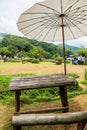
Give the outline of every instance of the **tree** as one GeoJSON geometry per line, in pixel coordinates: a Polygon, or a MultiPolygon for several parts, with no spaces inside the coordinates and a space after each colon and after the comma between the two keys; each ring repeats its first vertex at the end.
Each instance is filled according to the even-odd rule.
{"type": "Polygon", "coordinates": [[[10,45],[7,47],[8,51],[10,51],[10,57],[15,57],[13,56],[17,55],[18,50],[17,47],[10,45]]]}
{"type": "Polygon", "coordinates": [[[87,57],[87,49],[81,49],[83,50],[78,50],[77,53],[82,56],[87,57]]]}
{"type": "Polygon", "coordinates": [[[3,55],[10,56],[11,54],[11,52],[6,48],[8,47],[2,47],[4,48],[0,48],[0,55],[5,56],[3,55]]]}
{"type": "Polygon", "coordinates": [[[30,56],[38,59],[44,58],[48,57],[46,56],[50,54],[43,49],[39,47],[35,47],[31,50],[30,50],[29,54],[30,56]]]}

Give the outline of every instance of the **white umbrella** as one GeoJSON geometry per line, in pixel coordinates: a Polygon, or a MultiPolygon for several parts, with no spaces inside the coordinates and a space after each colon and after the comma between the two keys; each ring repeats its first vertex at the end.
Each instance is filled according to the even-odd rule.
{"type": "Polygon", "coordinates": [[[37,3],[33,6],[27,10],[23,13],[21,15],[18,20],[17,24],[19,31],[20,31],[26,36],[30,38],[33,38],[42,41],[62,41],[63,43],[64,64],[64,72],[66,76],[66,69],[65,52],[65,39],[69,40],[77,38],[85,35],[86,37],[87,35],[87,0],[45,0],[45,1],[37,3]]]}

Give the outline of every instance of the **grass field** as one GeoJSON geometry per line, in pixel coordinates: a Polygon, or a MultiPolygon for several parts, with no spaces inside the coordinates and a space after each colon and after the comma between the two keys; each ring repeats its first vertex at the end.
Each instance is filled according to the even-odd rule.
{"type": "MultiPolygon", "coordinates": [[[[0,63],[0,75],[4,75],[17,74],[28,74],[26,73],[31,74],[40,75],[51,74],[55,74],[64,73],[64,69],[63,64],[61,65],[55,65],[55,63],[45,62],[43,62],[39,64],[34,64],[28,63],[22,64],[21,62],[19,63],[11,63],[5,62],[7,63],[0,63]]],[[[87,94],[83,94],[83,95],[76,96],[75,98],[69,99],[69,103],[70,111],[80,111],[87,110],[87,94]]],[[[4,105],[2,106],[0,106],[0,130],[3,130],[3,128],[4,124],[11,123],[11,118],[14,111],[14,109],[13,107],[9,107],[4,105]]],[[[77,65],[67,64],[67,73],[74,73],[79,75],[80,76],[79,78],[79,82],[83,80],[84,78],[84,73],[86,68],[87,70],[87,66],[85,65],[86,66],[81,65],[77,65]]],[[[55,102],[46,103],[40,104],[42,103],[37,104],[36,102],[36,104],[26,105],[26,110],[27,108],[30,109],[37,109],[35,108],[39,109],[43,106],[48,108],[49,107],[53,107],[58,106],[60,105],[60,101],[53,101],[55,102]]],[[[56,126],[49,127],[45,126],[47,127],[38,127],[28,128],[28,129],[26,128],[22,130],[31,130],[29,129],[36,130],[66,130],[63,127],[59,126],[60,127],[56,126]]],[[[69,130],[76,130],[76,126],[69,126],[69,130]]],[[[12,130],[12,128],[5,127],[5,129],[4,130],[12,130]]],[[[22,109],[25,109],[24,105],[23,107],[22,105],[22,109]]],[[[87,126],[86,129],[84,130],[87,130],[87,126]]]]}
{"type": "MultiPolygon", "coordinates": [[[[13,63],[5,62],[7,63],[2,62],[4,63],[0,63],[0,75],[15,74],[30,73],[38,75],[53,74],[65,73],[64,72],[64,68],[63,64],[61,65],[55,65],[55,63],[47,62],[42,62],[39,64],[34,64],[28,63],[22,64],[21,62],[19,63],[13,63]]],[[[85,65],[77,65],[67,64],[67,73],[75,73],[79,75],[80,76],[80,80],[83,80],[84,76],[85,69],[87,69],[87,66],[85,65]]]]}

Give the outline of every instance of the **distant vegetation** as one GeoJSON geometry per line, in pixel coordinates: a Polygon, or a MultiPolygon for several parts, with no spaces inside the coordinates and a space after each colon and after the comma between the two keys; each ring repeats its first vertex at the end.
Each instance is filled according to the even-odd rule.
{"type": "MultiPolygon", "coordinates": [[[[12,35],[8,34],[10,35],[5,35],[3,39],[3,40],[0,41],[0,53],[2,56],[5,55],[9,57],[15,58],[13,57],[15,56],[22,57],[22,56],[26,57],[30,57],[40,59],[44,58],[47,59],[51,59],[57,57],[59,54],[62,58],[63,56],[63,54],[62,47],[55,45],[52,43],[41,42],[34,40],[23,37],[15,36],[16,35],[12,35]]],[[[70,56],[68,55],[73,54],[73,51],[69,49],[66,49],[66,56],[70,56]]]]}

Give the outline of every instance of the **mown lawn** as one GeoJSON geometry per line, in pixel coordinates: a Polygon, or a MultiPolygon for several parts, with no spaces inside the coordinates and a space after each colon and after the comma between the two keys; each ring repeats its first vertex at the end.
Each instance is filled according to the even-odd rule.
{"type": "MultiPolygon", "coordinates": [[[[31,74],[29,73],[33,74],[38,75],[53,74],[64,73],[64,67],[63,63],[62,65],[56,65],[55,63],[47,62],[41,62],[40,64],[36,64],[28,63],[22,64],[21,62],[17,63],[13,63],[5,62],[7,63],[2,62],[4,63],[0,63],[0,75],[15,74],[21,74],[19,73],[24,74],[22,73],[27,74],[25,73],[31,74]]],[[[67,73],[75,73],[79,75],[80,77],[80,79],[81,81],[84,77],[84,73],[86,68],[87,70],[87,65],[77,65],[67,64],[67,73]]]]}

